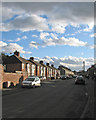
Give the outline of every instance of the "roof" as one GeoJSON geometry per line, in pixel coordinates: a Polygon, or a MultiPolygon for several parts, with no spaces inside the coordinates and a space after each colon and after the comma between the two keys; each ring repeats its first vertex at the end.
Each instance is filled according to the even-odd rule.
{"type": "Polygon", "coordinates": [[[39,63],[43,66],[45,67],[49,67],[48,66],[42,63],[39,63]]]}
{"type": "Polygon", "coordinates": [[[36,65],[41,66],[43,66],[41,64],[36,61],[32,60],[27,60],[30,62],[36,65]]]}
{"type": "Polygon", "coordinates": [[[72,70],[62,65],[58,66],[63,68],[71,71],[72,70]]]}
{"type": "Polygon", "coordinates": [[[26,63],[33,64],[31,62],[23,58],[16,55],[13,55],[8,57],[4,60],[6,61],[3,61],[4,64],[8,64],[17,63],[26,63]]]}
{"type": "Polygon", "coordinates": [[[15,56],[23,63],[28,63],[33,64],[31,62],[23,58],[16,55],[15,56]]]}

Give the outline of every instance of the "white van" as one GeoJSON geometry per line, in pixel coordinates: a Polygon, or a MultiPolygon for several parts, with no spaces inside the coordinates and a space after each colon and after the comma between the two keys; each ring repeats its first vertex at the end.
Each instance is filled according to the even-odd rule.
{"type": "Polygon", "coordinates": [[[22,83],[22,88],[27,87],[34,87],[35,88],[37,86],[41,86],[41,83],[39,77],[29,77],[25,79],[22,83]]]}

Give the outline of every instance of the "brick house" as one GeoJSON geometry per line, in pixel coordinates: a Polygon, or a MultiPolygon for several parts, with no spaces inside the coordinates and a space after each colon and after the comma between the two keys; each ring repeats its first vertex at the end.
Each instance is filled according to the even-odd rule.
{"type": "Polygon", "coordinates": [[[47,77],[52,78],[52,68],[53,67],[49,66],[49,63],[46,63],[47,69],[46,68],[47,72],[47,77]]]}
{"type": "Polygon", "coordinates": [[[56,74],[55,76],[56,70],[56,69],[53,64],[51,65],[52,69],[52,76],[55,80],[56,78],[56,74]]]}
{"type": "Polygon", "coordinates": [[[4,62],[4,71],[7,72],[14,72],[12,73],[18,72],[30,75],[35,75],[36,73],[35,72],[36,66],[34,64],[27,60],[21,57],[20,58],[20,53],[16,51],[15,50],[14,55],[8,57],[4,62]]]}
{"type": "Polygon", "coordinates": [[[60,75],[74,75],[74,72],[72,71],[70,71],[72,70],[62,65],[60,65],[58,69],[60,70],[60,75]]]}
{"type": "Polygon", "coordinates": [[[35,73],[36,71],[36,76],[39,76],[37,77],[43,76],[43,66],[39,63],[36,61],[34,61],[34,57],[30,57],[29,61],[32,63],[36,65],[36,69],[35,73]]]}
{"type": "Polygon", "coordinates": [[[46,67],[47,67],[44,63],[43,65],[43,61],[38,62],[44,67],[42,67],[43,71],[42,69],[43,73],[42,76],[47,77],[46,71],[46,67]]]}

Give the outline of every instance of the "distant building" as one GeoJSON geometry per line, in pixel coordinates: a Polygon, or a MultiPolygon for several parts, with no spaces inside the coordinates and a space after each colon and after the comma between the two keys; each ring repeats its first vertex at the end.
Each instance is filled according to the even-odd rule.
{"type": "Polygon", "coordinates": [[[74,75],[74,72],[72,71],[70,71],[72,70],[62,65],[60,65],[58,69],[60,70],[60,75],[74,75]]]}

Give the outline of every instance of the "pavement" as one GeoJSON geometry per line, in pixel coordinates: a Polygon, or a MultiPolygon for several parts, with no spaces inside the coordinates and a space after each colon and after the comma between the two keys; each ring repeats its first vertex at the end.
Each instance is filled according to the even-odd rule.
{"type": "Polygon", "coordinates": [[[94,81],[86,79],[86,85],[75,85],[74,83],[74,79],[64,80],[63,80],[57,79],[59,80],[42,81],[42,83],[41,87],[35,88],[26,88],[22,89],[20,86],[13,88],[3,89],[2,94],[2,117],[5,118],[79,118],[77,119],[83,118],[87,118],[91,120],[93,117],[94,119],[94,81]]]}

